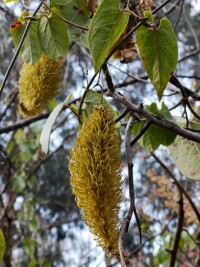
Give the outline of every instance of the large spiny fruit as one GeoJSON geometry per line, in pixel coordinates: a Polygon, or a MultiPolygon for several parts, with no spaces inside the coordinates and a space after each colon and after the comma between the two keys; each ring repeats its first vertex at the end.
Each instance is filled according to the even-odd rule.
{"type": "Polygon", "coordinates": [[[118,214],[122,197],[121,190],[120,152],[119,141],[112,112],[102,105],[99,105],[94,108],[93,112],[84,123],[71,153],[71,158],[69,166],[71,174],[71,182],[74,194],[75,194],[78,206],[83,212],[84,221],[89,227],[99,245],[112,254],[119,258],[118,246],[119,230],[118,231],[119,221],[118,214]]]}
{"type": "Polygon", "coordinates": [[[29,65],[25,63],[23,65],[20,73],[19,86],[19,96],[20,100],[19,107],[19,111],[22,116],[27,117],[33,116],[38,114],[45,109],[49,101],[55,97],[58,92],[61,79],[61,59],[57,62],[49,58],[42,54],[38,62],[32,65],[29,65]]]}

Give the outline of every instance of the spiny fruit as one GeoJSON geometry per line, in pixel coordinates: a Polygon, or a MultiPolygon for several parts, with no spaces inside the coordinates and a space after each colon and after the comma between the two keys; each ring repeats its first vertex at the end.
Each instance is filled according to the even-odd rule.
{"type": "Polygon", "coordinates": [[[19,96],[20,100],[19,107],[19,111],[22,116],[27,117],[33,116],[39,114],[43,110],[44,110],[50,100],[53,99],[58,92],[61,79],[61,60],[57,62],[50,59],[43,54],[42,54],[38,62],[32,65],[29,65],[25,63],[23,65],[20,73],[19,86],[19,96]]]}
{"type": "Polygon", "coordinates": [[[120,154],[119,141],[112,112],[102,105],[96,105],[92,114],[87,118],[81,129],[72,151],[69,167],[71,174],[71,182],[78,206],[83,212],[84,221],[89,227],[92,233],[96,236],[96,240],[100,246],[107,250],[118,258],[119,258],[118,246],[119,230],[118,231],[119,221],[118,214],[120,206],[121,196],[121,187],[120,154]]]}

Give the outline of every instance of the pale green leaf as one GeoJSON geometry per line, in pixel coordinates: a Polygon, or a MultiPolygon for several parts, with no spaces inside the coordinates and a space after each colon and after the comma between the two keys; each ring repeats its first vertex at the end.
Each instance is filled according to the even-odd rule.
{"type": "Polygon", "coordinates": [[[24,240],[24,249],[25,251],[30,257],[32,259],[34,258],[34,254],[35,250],[36,242],[35,240],[31,239],[28,237],[27,236],[24,240]]]}
{"type": "Polygon", "coordinates": [[[154,17],[151,11],[147,10],[144,11],[144,15],[147,19],[148,24],[149,23],[153,23],[154,21],[154,17]]]}
{"type": "Polygon", "coordinates": [[[63,103],[61,103],[57,105],[51,113],[47,120],[46,121],[43,127],[40,138],[40,142],[42,149],[43,152],[47,154],[48,154],[49,148],[50,137],[52,128],[58,116],[62,110],[63,106],[65,105],[66,101],[63,103]]]}
{"type": "Polygon", "coordinates": [[[24,171],[25,170],[19,170],[15,176],[13,177],[12,182],[13,190],[16,192],[22,192],[23,190],[26,186],[26,177],[24,171]]]}
{"type": "Polygon", "coordinates": [[[35,267],[37,263],[34,259],[30,261],[27,267],[35,267]]]}
{"type": "Polygon", "coordinates": [[[105,60],[109,53],[120,36],[124,31],[127,25],[129,18],[129,13],[120,11],[120,0],[103,0],[95,13],[90,25],[89,34],[88,38],[89,46],[93,59],[95,72],[98,72],[105,60]]]}
{"type": "MultiPolygon", "coordinates": [[[[66,25],[66,23],[52,13],[49,17],[45,17],[41,18],[39,22],[38,33],[39,40],[43,51],[46,55],[48,57],[56,61],[61,57],[67,56],[66,55],[69,49],[69,44],[68,33],[66,25]]],[[[53,11],[59,14],[60,15],[59,11],[53,7],[53,11]]]]}
{"type": "Polygon", "coordinates": [[[37,232],[37,231],[39,227],[39,225],[37,219],[33,217],[32,220],[29,221],[29,225],[31,232],[37,232]]]}
{"type": "MultiPolygon", "coordinates": [[[[174,142],[169,148],[172,158],[174,162],[177,166],[182,174],[186,176],[191,179],[200,180],[200,144],[186,139],[183,139],[183,137],[177,136],[177,137],[174,142]]],[[[193,121],[194,122],[190,122],[190,125],[193,129],[200,130],[200,124],[193,121]]]]}
{"type": "Polygon", "coordinates": [[[0,261],[2,261],[5,251],[6,248],[4,236],[1,229],[0,230],[0,261]]]}
{"type": "Polygon", "coordinates": [[[171,24],[168,19],[164,18],[160,20],[160,25],[158,28],[152,27],[148,28],[142,25],[136,32],[137,43],[142,61],[145,69],[152,83],[156,90],[159,100],[161,100],[164,90],[174,70],[175,70],[178,59],[178,51],[177,40],[171,24]]]}
{"type": "MultiPolygon", "coordinates": [[[[161,144],[165,146],[169,146],[175,140],[176,136],[176,134],[156,125],[151,125],[144,135],[140,138],[139,143],[145,149],[149,151],[153,151],[158,148],[161,144]]],[[[163,102],[160,111],[157,107],[156,103],[153,103],[145,108],[151,113],[161,118],[166,120],[173,121],[173,118],[168,109],[164,103],[163,102]]],[[[132,130],[132,134],[135,136],[139,134],[143,128],[146,122],[147,121],[144,121],[140,122],[136,122],[133,127],[132,130]]]]}
{"type": "MultiPolygon", "coordinates": [[[[31,65],[38,61],[40,57],[42,50],[41,52],[41,47],[38,38],[37,30],[38,26],[38,22],[36,21],[31,22],[31,23],[29,28],[22,46],[20,50],[20,56],[24,62],[31,65]]],[[[26,26],[25,24],[21,24],[21,26],[19,27],[11,27],[11,34],[16,48],[18,48],[20,42],[26,26]]]]}

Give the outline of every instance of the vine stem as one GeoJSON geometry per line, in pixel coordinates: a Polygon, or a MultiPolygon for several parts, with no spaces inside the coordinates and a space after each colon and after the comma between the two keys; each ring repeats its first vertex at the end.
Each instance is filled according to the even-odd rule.
{"type": "MultiPolygon", "coordinates": [[[[31,23],[31,19],[30,18],[27,24],[21,39],[19,45],[13,58],[11,61],[11,62],[8,68],[3,81],[0,89],[0,98],[2,93],[8,78],[11,71],[19,54],[20,50],[22,46],[28,31],[31,23]]],[[[42,3],[40,3],[36,9],[32,16],[34,17],[37,13],[42,5],[42,3]]]]}

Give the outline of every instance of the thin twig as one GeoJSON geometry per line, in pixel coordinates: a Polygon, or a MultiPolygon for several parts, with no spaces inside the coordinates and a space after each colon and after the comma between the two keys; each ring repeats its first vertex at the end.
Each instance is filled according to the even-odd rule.
{"type": "Polygon", "coordinates": [[[1,115],[0,118],[0,122],[6,114],[6,113],[12,104],[15,100],[18,94],[18,92],[15,92],[15,93],[8,104],[7,105],[5,109],[1,115]]]}
{"type": "Polygon", "coordinates": [[[194,243],[196,246],[196,242],[194,238],[185,227],[184,229],[183,227],[182,231],[186,232],[191,239],[194,243]]]}
{"type": "Polygon", "coordinates": [[[125,87],[129,85],[135,84],[136,83],[141,82],[141,78],[143,80],[147,80],[148,78],[148,76],[146,75],[142,77],[141,77],[139,81],[136,76],[135,78],[134,76],[134,79],[129,81],[127,81],[120,83],[115,86],[116,89],[119,88],[125,87]]]}
{"type": "Polygon", "coordinates": [[[200,54],[200,48],[196,50],[189,54],[178,60],[178,64],[179,63],[189,58],[198,54],[199,52],[200,54]]]}
{"type": "Polygon", "coordinates": [[[170,83],[175,86],[179,89],[181,90],[185,89],[184,90],[187,95],[188,96],[192,97],[194,100],[199,101],[200,99],[200,95],[197,94],[191,90],[187,88],[179,83],[177,83],[177,79],[173,78],[176,76],[172,75],[172,77],[170,79],[170,83]]]}
{"type": "Polygon", "coordinates": [[[185,111],[187,122],[188,122],[187,114],[186,110],[186,106],[184,105],[187,105],[189,109],[194,116],[200,120],[200,116],[195,112],[191,106],[190,101],[189,103],[188,97],[183,86],[182,85],[176,77],[175,75],[172,75],[172,78],[179,87],[179,88],[181,91],[183,97],[182,102],[183,100],[183,105],[185,109],[185,111]]]}
{"type": "Polygon", "coordinates": [[[200,80],[200,76],[192,75],[182,75],[176,74],[176,77],[185,78],[191,79],[195,79],[200,80]]]}
{"type": "Polygon", "coordinates": [[[129,185],[129,189],[130,205],[128,213],[123,222],[120,230],[119,239],[118,243],[119,247],[120,256],[122,267],[126,266],[126,262],[124,258],[124,256],[123,241],[125,232],[127,232],[129,227],[130,222],[134,211],[135,201],[134,183],[133,180],[133,169],[132,156],[130,144],[131,138],[131,129],[134,123],[134,119],[135,118],[131,117],[128,122],[126,129],[125,135],[126,153],[128,168],[129,185]]]}
{"type": "Polygon", "coordinates": [[[171,112],[173,110],[182,104],[182,98],[178,103],[169,109],[171,112]]]}
{"type": "Polygon", "coordinates": [[[118,122],[122,119],[128,114],[129,111],[126,107],[123,112],[121,114],[115,121],[116,124],[118,122]]]}
{"type": "Polygon", "coordinates": [[[167,229],[167,225],[161,230],[162,231],[158,233],[152,236],[151,236],[148,238],[141,244],[132,252],[130,257],[131,257],[139,252],[146,243],[154,239],[158,236],[161,236],[167,229]]]}
{"type": "MultiPolygon", "coordinates": [[[[196,46],[197,49],[200,49],[200,46],[197,34],[192,25],[189,19],[188,18],[185,8],[185,7],[184,5],[183,11],[184,15],[184,19],[188,25],[189,28],[191,33],[193,36],[196,46]]],[[[200,57],[198,54],[198,58],[200,59],[200,57]]]]}
{"type": "MultiPolygon", "coordinates": [[[[0,97],[2,93],[5,85],[9,76],[10,73],[12,69],[19,54],[20,50],[22,46],[28,31],[31,23],[31,20],[29,20],[24,31],[18,47],[14,56],[8,68],[3,81],[0,89],[0,97]]],[[[40,3],[36,9],[32,16],[34,17],[37,13],[42,5],[42,3],[40,3]]]]}
{"type": "Polygon", "coordinates": [[[7,9],[1,6],[0,5],[0,10],[4,12],[6,15],[11,16],[14,20],[15,17],[16,16],[7,9]]]}
{"type": "Polygon", "coordinates": [[[180,0],[172,6],[169,10],[165,12],[165,16],[169,16],[167,15],[171,14],[171,12],[172,12],[177,8],[179,4],[182,0],[180,0]]]}
{"type": "Polygon", "coordinates": [[[180,12],[177,20],[175,24],[174,29],[176,28],[179,22],[183,11],[183,7],[184,3],[185,0],[182,0],[180,12]]]}
{"type": "MultiPolygon", "coordinates": [[[[109,63],[108,64],[108,65],[115,69],[120,71],[120,72],[125,74],[129,77],[139,82],[150,83],[150,81],[148,81],[145,79],[139,78],[141,77],[136,77],[130,74],[125,71],[124,71],[121,69],[109,63]]],[[[144,76],[147,77],[148,79],[148,76],[144,76]]]]}
{"type": "Polygon", "coordinates": [[[195,260],[194,267],[200,267],[200,225],[197,230],[197,234],[196,237],[197,235],[196,239],[197,251],[196,259],[195,260]]]}
{"type": "Polygon", "coordinates": [[[113,99],[116,102],[120,104],[124,107],[126,107],[131,111],[145,118],[150,122],[153,124],[157,125],[177,134],[189,140],[196,141],[194,142],[200,143],[200,135],[197,134],[190,131],[188,131],[180,127],[174,123],[170,121],[166,120],[164,120],[161,118],[149,112],[143,108],[142,109],[141,105],[136,105],[131,102],[126,98],[122,95],[116,92],[115,92],[110,95],[113,99]]]}
{"type": "MultiPolygon", "coordinates": [[[[51,112],[47,112],[34,117],[22,120],[12,125],[2,128],[0,128],[0,134],[7,133],[11,131],[12,131],[28,126],[33,123],[40,120],[47,118],[48,118],[51,112]]],[[[63,108],[62,111],[69,107],[72,104],[80,100],[80,98],[76,98],[76,99],[71,100],[66,103],[63,108]]]]}
{"type": "Polygon", "coordinates": [[[107,87],[108,91],[108,94],[112,94],[115,90],[115,87],[113,83],[112,78],[109,71],[106,63],[104,63],[102,67],[102,69],[104,73],[106,81],[107,86],[108,88],[107,87]]]}
{"type": "Polygon", "coordinates": [[[183,205],[184,205],[182,192],[178,185],[177,187],[179,191],[179,198],[178,202],[179,206],[178,215],[178,220],[176,232],[174,239],[173,246],[172,250],[170,250],[170,256],[171,254],[170,261],[170,267],[175,267],[176,262],[176,258],[179,244],[184,221],[184,209],[183,205]]]}
{"type": "Polygon", "coordinates": [[[83,104],[88,91],[89,91],[90,88],[93,82],[98,74],[98,72],[94,74],[87,86],[81,98],[78,111],[79,121],[80,124],[81,122],[80,118],[81,116],[82,110],[82,106],[83,104]]]}
{"type": "Polygon", "coordinates": [[[130,146],[133,146],[145,133],[149,128],[151,125],[152,124],[148,121],[147,121],[144,126],[143,128],[137,136],[131,141],[130,146]]]}
{"type": "Polygon", "coordinates": [[[184,128],[187,130],[193,132],[200,133],[200,130],[190,128],[186,127],[184,128]]]}

